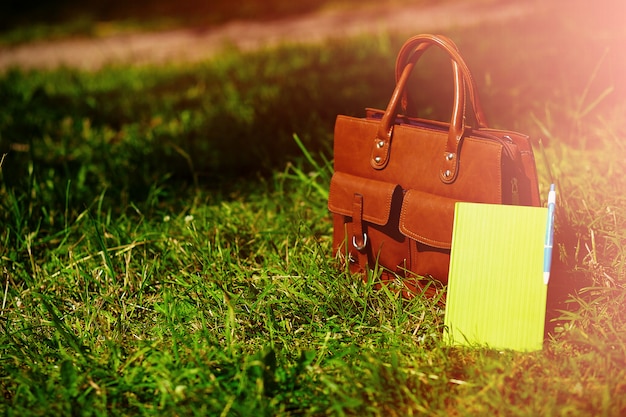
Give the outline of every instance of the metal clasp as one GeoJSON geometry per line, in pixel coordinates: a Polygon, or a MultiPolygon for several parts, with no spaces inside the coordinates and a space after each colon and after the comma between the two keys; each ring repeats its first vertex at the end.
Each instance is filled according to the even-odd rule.
{"type": "Polygon", "coordinates": [[[368,237],[366,233],[363,233],[363,237],[362,238],[363,242],[362,245],[357,244],[356,240],[356,236],[353,236],[352,241],[352,245],[359,251],[361,251],[365,249],[367,245],[368,241],[368,237]]]}

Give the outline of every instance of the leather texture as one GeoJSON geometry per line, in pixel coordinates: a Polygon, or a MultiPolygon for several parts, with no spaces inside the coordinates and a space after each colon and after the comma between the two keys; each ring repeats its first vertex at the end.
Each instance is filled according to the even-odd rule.
{"type": "Polygon", "coordinates": [[[489,128],[470,71],[453,42],[445,36],[425,34],[413,37],[406,42],[398,54],[396,65],[396,86],[386,110],[367,109],[364,119],[340,115],[336,119],[334,134],[334,172],[330,187],[328,207],[333,216],[333,250],[349,267],[352,272],[360,272],[366,280],[368,269],[382,270],[382,281],[391,284],[408,296],[420,293],[433,294],[438,285],[447,283],[455,202],[462,201],[539,206],[538,182],[532,147],[528,136],[520,133],[489,128]],[[407,107],[406,82],[425,50],[433,46],[444,50],[450,58],[453,70],[454,98],[450,121],[446,123],[410,117],[403,114],[407,107]],[[466,101],[473,114],[476,127],[466,125],[466,101]]]}

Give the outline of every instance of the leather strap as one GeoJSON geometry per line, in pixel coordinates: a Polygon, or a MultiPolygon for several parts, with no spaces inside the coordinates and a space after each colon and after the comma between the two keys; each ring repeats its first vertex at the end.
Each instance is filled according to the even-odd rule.
{"type": "Polygon", "coordinates": [[[367,244],[367,239],[366,235],[363,231],[363,225],[362,227],[363,217],[363,195],[356,193],[355,192],[352,207],[353,205],[352,216],[353,230],[352,242],[353,246],[360,252],[364,250],[367,244]]]}
{"type": "Polygon", "coordinates": [[[351,244],[357,251],[357,257],[356,261],[359,271],[364,271],[367,266],[368,262],[367,252],[368,238],[367,234],[363,231],[363,194],[355,193],[353,198],[352,211],[352,235],[353,233],[351,244]]]}

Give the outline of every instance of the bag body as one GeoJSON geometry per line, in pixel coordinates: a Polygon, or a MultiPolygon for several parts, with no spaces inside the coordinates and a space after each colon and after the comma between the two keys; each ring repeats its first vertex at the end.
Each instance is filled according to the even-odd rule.
{"type": "Polygon", "coordinates": [[[382,280],[394,284],[408,296],[423,292],[424,286],[429,287],[428,295],[433,295],[432,278],[443,284],[447,283],[455,202],[459,201],[539,206],[540,202],[534,158],[529,138],[519,133],[488,128],[475,89],[469,70],[451,40],[443,36],[419,35],[408,40],[400,51],[396,65],[397,84],[386,111],[367,108],[365,118],[337,116],[334,133],[334,172],[330,187],[328,207],[333,217],[333,249],[335,254],[348,264],[352,272],[362,272],[365,280],[367,269],[382,269],[382,280]],[[399,114],[400,107],[407,108],[405,86],[410,73],[423,52],[430,46],[436,46],[444,50],[451,58],[454,80],[454,99],[451,121],[447,123],[414,118],[399,114]],[[468,98],[477,124],[475,128],[465,125],[465,105],[468,98]]]}

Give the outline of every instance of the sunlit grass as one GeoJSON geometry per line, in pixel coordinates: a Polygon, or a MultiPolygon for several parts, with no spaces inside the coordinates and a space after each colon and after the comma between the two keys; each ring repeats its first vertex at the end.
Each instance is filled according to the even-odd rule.
{"type": "MultiPolygon", "coordinates": [[[[9,73],[0,78],[0,136],[1,166],[0,310],[0,410],[7,415],[182,415],[622,415],[626,410],[625,172],[623,155],[620,85],[593,74],[596,62],[582,65],[573,76],[585,82],[544,80],[522,70],[515,81],[505,81],[512,61],[490,59],[499,39],[521,45],[540,45],[539,39],[497,26],[498,37],[487,38],[472,31],[454,33],[478,78],[492,124],[510,127],[542,137],[546,156],[535,139],[537,163],[544,195],[551,175],[559,188],[554,271],[550,286],[549,327],[544,350],[530,354],[447,347],[442,340],[443,310],[433,299],[404,299],[352,277],[337,264],[330,253],[332,224],[325,205],[331,172],[332,123],[336,114],[360,114],[365,106],[385,107],[393,85],[393,61],[402,37],[360,39],[312,47],[286,47],[244,55],[230,53],[213,61],[191,66],[156,68],[111,68],[92,74],[70,71],[9,73]]],[[[437,94],[438,73],[437,69],[422,71],[416,83],[425,80],[424,94],[437,94]]],[[[545,49],[509,52],[515,64],[531,61],[545,49]]],[[[559,60],[578,61],[580,50],[565,51],[559,60]]],[[[445,105],[436,105],[428,113],[446,119],[445,105]]]]}

